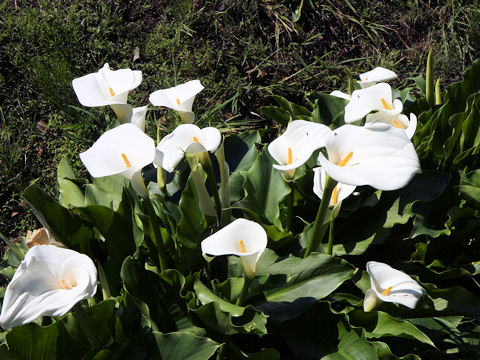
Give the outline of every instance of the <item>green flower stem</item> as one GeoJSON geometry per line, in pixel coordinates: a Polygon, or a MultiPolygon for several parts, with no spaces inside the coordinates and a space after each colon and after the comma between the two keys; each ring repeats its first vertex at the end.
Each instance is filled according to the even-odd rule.
{"type": "Polygon", "coordinates": [[[155,239],[156,244],[149,244],[148,235],[145,239],[147,243],[151,250],[157,253],[158,258],[158,262],[155,261],[157,266],[162,272],[168,268],[167,261],[167,257],[162,235],[160,231],[160,225],[158,222],[158,218],[153,207],[153,205],[150,198],[147,198],[145,202],[146,207],[150,222],[155,239]]]}
{"type": "Polygon", "coordinates": [[[96,347],[97,344],[98,346],[98,341],[99,337],[95,330],[90,324],[85,313],[85,312],[79,302],[73,308],[75,314],[77,319],[78,319],[80,326],[89,343],[92,347],[96,347]]]}
{"type": "Polygon", "coordinates": [[[426,99],[429,105],[433,107],[435,104],[435,96],[434,91],[435,87],[434,82],[434,57],[432,49],[430,49],[429,54],[428,52],[426,71],[426,99]]]}
{"type": "Polygon", "coordinates": [[[294,199],[294,182],[289,180],[289,184],[291,192],[288,200],[287,215],[287,219],[286,230],[287,232],[291,230],[293,221],[293,217],[294,199]]]}
{"type": "Polygon", "coordinates": [[[324,221],[327,213],[328,207],[332,193],[337,183],[338,182],[330,178],[327,173],[325,183],[324,190],[323,194],[314,225],[312,232],[311,238],[308,244],[305,252],[304,257],[305,258],[311,254],[311,252],[317,249],[319,245],[322,238],[319,234],[324,234],[325,230],[324,221]]]}
{"type": "Polygon", "coordinates": [[[251,278],[245,275],[245,279],[243,287],[239,296],[236,302],[237,307],[238,306],[242,306],[249,288],[253,280],[253,278],[251,278]]]}
{"type": "Polygon", "coordinates": [[[327,249],[327,254],[331,256],[333,252],[333,248],[334,230],[334,220],[332,217],[332,219],[329,223],[329,237],[327,249]]]}

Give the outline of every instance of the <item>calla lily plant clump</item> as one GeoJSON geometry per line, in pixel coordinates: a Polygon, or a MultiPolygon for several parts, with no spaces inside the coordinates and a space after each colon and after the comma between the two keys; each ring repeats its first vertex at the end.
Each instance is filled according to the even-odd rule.
{"type": "MultiPolygon", "coordinates": [[[[480,96],[480,64],[475,63],[461,83],[451,84],[443,94],[438,85],[432,104],[431,85],[414,92],[412,87],[394,88],[388,82],[397,79],[395,72],[378,67],[349,80],[348,92],[306,93],[307,108],[274,95],[277,105],[260,108],[260,114],[269,119],[264,128],[242,132],[195,123],[194,99],[204,86],[194,79],[174,87],[154,91],[149,95],[150,104],[128,104],[128,94],[142,83],[142,71],[127,69],[113,70],[107,63],[99,71],[73,79],[72,85],[81,105],[89,107],[110,106],[118,119],[88,149],[78,155],[92,179],[78,178],[66,157],[58,166],[59,199],[54,199],[33,183],[22,195],[45,228],[30,233],[22,244],[12,244],[2,263],[2,274],[9,282],[3,293],[0,322],[3,331],[0,358],[26,358],[26,353],[50,354],[48,358],[131,359],[352,359],[438,359],[444,355],[467,356],[478,351],[480,298],[474,277],[478,272],[478,193],[480,177],[476,170],[480,137],[471,136],[473,118],[480,119],[471,104],[480,96]],[[174,125],[169,133],[150,115],[166,110],[174,125]],[[267,144],[262,141],[263,134],[275,139],[267,144]],[[40,340],[20,346],[28,338],[40,340]],[[157,137],[149,136],[152,125],[157,137]]],[[[425,80],[416,83],[434,83],[430,62],[425,80]]]]}

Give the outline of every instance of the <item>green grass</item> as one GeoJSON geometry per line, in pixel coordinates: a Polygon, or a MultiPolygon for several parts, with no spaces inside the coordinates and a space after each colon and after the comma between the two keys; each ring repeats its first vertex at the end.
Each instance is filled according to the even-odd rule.
{"type": "MultiPolygon", "coordinates": [[[[164,1],[53,1],[39,0],[38,2],[8,1],[0,4],[0,101],[1,119],[0,140],[0,174],[1,232],[15,239],[36,224],[20,199],[21,191],[32,181],[36,181],[51,194],[56,195],[56,165],[63,156],[70,155],[77,171],[86,174],[77,154],[88,148],[114,117],[109,108],[84,108],[79,105],[71,86],[72,79],[97,70],[107,61],[114,68],[128,67],[144,71],[144,82],[129,96],[129,102],[136,106],[148,104],[148,93],[199,77],[206,88],[196,99],[195,108],[199,125],[212,124],[232,130],[252,125],[248,119],[256,119],[260,107],[271,103],[270,94],[283,95],[292,101],[306,104],[303,93],[310,90],[331,90],[346,86],[346,69],[355,75],[379,65],[395,70],[402,79],[423,73],[427,52],[431,46],[435,47],[437,70],[443,85],[459,78],[464,69],[480,54],[480,20],[478,2],[432,1],[306,1],[164,1]],[[139,59],[132,60],[138,50],[139,59]]],[[[171,130],[178,120],[172,111],[152,108],[148,114],[147,131],[154,137],[156,120],[171,130]]]]}

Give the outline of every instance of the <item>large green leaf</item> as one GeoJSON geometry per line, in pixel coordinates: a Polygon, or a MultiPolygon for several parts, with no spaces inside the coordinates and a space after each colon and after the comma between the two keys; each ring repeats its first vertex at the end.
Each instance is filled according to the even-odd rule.
{"type": "Polygon", "coordinates": [[[83,253],[92,255],[94,253],[91,240],[93,236],[93,232],[88,224],[78,216],[62,206],[34,184],[32,184],[23,192],[22,196],[31,207],[35,215],[45,228],[49,230],[56,240],[63,243],[73,249],[79,250],[83,253]]]}
{"type": "Polygon", "coordinates": [[[255,145],[261,142],[260,136],[257,131],[253,132],[247,132],[237,135],[232,135],[225,138],[224,145],[225,158],[232,173],[229,178],[230,201],[234,202],[238,201],[244,197],[244,188],[243,190],[244,177],[242,173],[249,169],[253,164],[257,158],[258,152],[255,145]]]}
{"type": "Polygon", "coordinates": [[[265,116],[285,126],[291,121],[299,119],[307,119],[311,113],[308,109],[304,107],[291,102],[281,96],[275,95],[270,96],[276,101],[279,106],[264,106],[260,108],[260,113],[265,116]]]}
{"type": "Polygon", "coordinates": [[[57,345],[58,329],[56,324],[44,327],[32,323],[14,328],[7,334],[6,339],[7,345],[0,346],[0,358],[6,360],[53,360],[57,359],[57,345]]]}
{"type": "Polygon", "coordinates": [[[195,283],[195,292],[199,301],[203,305],[197,309],[191,309],[197,318],[202,321],[208,328],[226,335],[255,333],[253,334],[265,334],[267,331],[265,327],[267,321],[265,315],[257,311],[251,306],[241,307],[228,302],[215,294],[198,280],[195,283]]]}
{"type": "Polygon", "coordinates": [[[83,190],[84,185],[88,182],[84,179],[77,179],[71,167],[67,157],[64,157],[60,162],[57,169],[57,178],[59,185],[59,193],[60,191],[59,202],[64,206],[69,207],[79,207],[85,205],[85,198],[83,190]]]}
{"type": "Polygon", "coordinates": [[[291,256],[284,260],[270,266],[266,271],[270,274],[285,274],[285,284],[279,285],[278,289],[266,291],[265,298],[269,301],[293,301],[302,297],[312,297],[318,299],[326,297],[344,282],[352,277],[356,272],[355,267],[341,259],[322,254],[314,253],[304,259],[302,259],[291,256]]]}
{"type": "Polygon", "coordinates": [[[459,192],[466,198],[476,202],[477,205],[480,205],[480,170],[475,170],[466,174],[462,172],[460,174],[461,177],[460,184],[458,187],[459,192]]]}
{"type": "MultiPolygon", "coordinates": [[[[206,202],[210,207],[214,206],[209,196],[202,198],[199,192],[197,186],[203,186],[206,176],[205,172],[201,171],[202,180],[201,183],[196,183],[194,179],[195,174],[192,173],[188,180],[185,188],[182,192],[179,205],[182,215],[180,220],[176,229],[176,235],[177,239],[187,246],[192,247],[198,246],[199,239],[200,239],[207,226],[205,215],[202,211],[201,201],[206,202]]],[[[212,215],[216,215],[214,211],[212,215]]],[[[200,171],[199,169],[195,171],[200,171]]]]}
{"type": "Polygon", "coordinates": [[[58,326],[59,330],[57,358],[63,358],[80,359],[87,354],[95,352],[102,348],[110,345],[113,339],[115,319],[115,299],[108,299],[96,305],[80,310],[80,303],[70,312],[59,321],[58,326]]]}
{"type": "Polygon", "coordinates": [[[282,230],[282,225],[280,219],[280,204],[285,197],[289,195],[291,190],[283,178],[279,170],[274,169],[272,160],[265,149],[257,158],[254,164],[245,174],[245,181],[244,186],[246,194],[245,201],[249,209],[259,215],[264,215],[266,219],[282,230]]]}
{"type": "Polygon", "coordinates": [[[175,360],[208,360],[216,351],[221,345],[218,343],[206,337],[200,337],[194,334],[186,332],[173,332],[164,334],[157,332],[153,332],[153,334],[157,343],[162,359],[175,360]]]}
{"type": "Polygon", "coordinates": [[[132,204],[126,189],[122,193],[122,199],[118,205],[117,212],[106,206],[94,205],[90,205],[78,209],[99,231],[103,235],[108,252],[108,257],[103,264],[103,268],[107,276],[111,294],[115,296],[119,295],[122,284],[120,276],[120,272],[124,259],[128,256],[133,254],[140,243],[136,244],[134,233],[134,227],[138,226],[134,222],[134,215],[132,211],[132,204]]]}
{"type": "Polygon", "coordinates": [[[380,311],[367,313],[359,310],[356,310],[348,314],[351,326],[363,327],[366,331],[366,337],[369,338],[394,337],[401,337],[414,339],[429,345],[434,346],[433,342],[421,331],[411,323],[407,321],[394,318],[388,314],[380,311]]]}
{"type": "Polygon", "coordinates": [[[122,192],[124,187],[128,186],[128,181],[122,175],[112,175],[93,179],[93,183],[86,185],[85,196],[85,202],[88,206],[90,204],[106,206],[116,210],[122,198],[122,192]]]}

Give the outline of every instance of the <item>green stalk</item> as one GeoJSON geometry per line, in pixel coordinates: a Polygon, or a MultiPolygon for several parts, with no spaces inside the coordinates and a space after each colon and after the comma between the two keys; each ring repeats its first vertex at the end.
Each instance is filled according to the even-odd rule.
{"type": "Polygon", "coordinates": [[[428,52],[426,71],[426,99],[427,101],[430,106],[434,106],[435,102],[434,85],[434,57],[432,49],[430,49],[429,54],[428,52]]]}
{"type": "Polygon", "coordinates": [[[304,257],[305,258],[311,254],[311,252],[317,249],[319,245],[322,238],[319,234],[325,234],[324,223],[323,225],[325,219],[330,201],[331,195],[337,183],[338,182],[330,178],[327,173],[325,183],[324,190],[323,194],[314,225],[312,232],[311,238],[308,244],[305,252],[304,257]]]}
{"type": "Polygon", "coordinates": [[[332,219],[329,223],[329,237],[327,249],[327,254],[331,256],[333,252],[333,248],[334,230],[334,220],[332,217],[332,219]]]}
{"type": "Polygon", "coordinates": [[[245,299],[245,297],[252,282],[253,282],[253,278],[251,278],[245,275],[244,279],[245,279],[243,287],[239,296],[236,302],[237,307],[238,306],[242,306],[243,303],[245,299]]]}
{"type": "Polygon", "coordinates": [[[287,232],[291,230],[293,221],[293,217],[294,197],[294,185],[293,181],[289,181],[290,188],[291,192],[289,198],[287,210],[287,223],[286,230],[287,232]]]}
{"type": "Polygon", "coordinates": [[[437,105],[441,105],[442,103],[441,95],[440,84],[440,78],[438,78],[435,84],[435,104],[437,105]]]}

